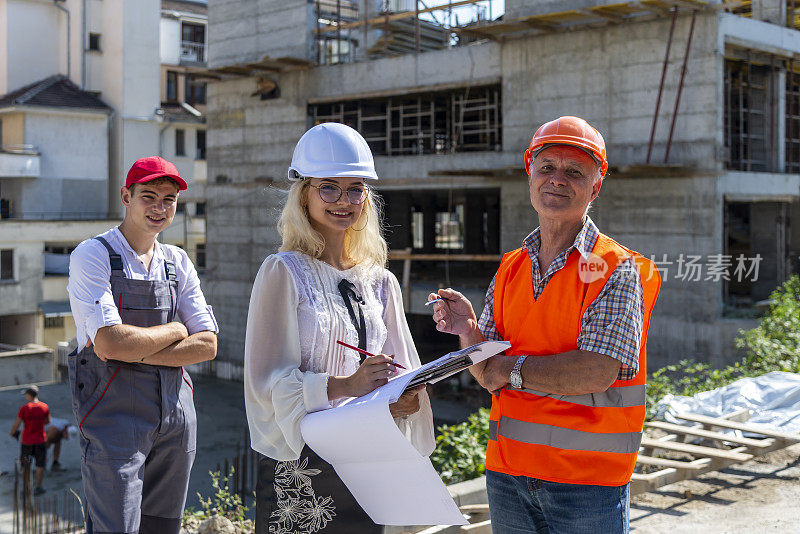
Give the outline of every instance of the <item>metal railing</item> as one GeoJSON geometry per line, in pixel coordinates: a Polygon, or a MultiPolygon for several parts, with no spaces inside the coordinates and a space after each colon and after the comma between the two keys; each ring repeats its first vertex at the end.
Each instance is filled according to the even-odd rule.
{"type": "Polygon", "coordinates": [[[182,41],[181,46],[181,62],[198,63],[206,63],[207,60],[206,55],[206,47],[205,43],[200,43],[188,41],[182,41]]]}

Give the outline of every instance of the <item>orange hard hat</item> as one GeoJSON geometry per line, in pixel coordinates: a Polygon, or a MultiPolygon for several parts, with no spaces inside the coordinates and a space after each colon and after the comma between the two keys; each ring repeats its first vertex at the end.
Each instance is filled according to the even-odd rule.
{"type": "Polygon", "coordinates": [[[605,143],[601,134],[585,120],[572,116],[562,116],[539,127],[532,139],[529,147],[524,154],[525,170],[530,176],[530,162],[540,151],[552,145],[565,145],[574,146],[583,150],[593,157],[600,165],[601,178],[605,176],[608,168],[605,143]]]}

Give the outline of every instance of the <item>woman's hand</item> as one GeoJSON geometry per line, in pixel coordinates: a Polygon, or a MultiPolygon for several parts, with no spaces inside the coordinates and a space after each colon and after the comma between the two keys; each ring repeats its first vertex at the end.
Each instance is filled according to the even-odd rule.
{"type": "Polygon", "coordinates": [[[393,418],[408,416],[416,413],[419,409],[419,393],[425,389],[425,385],[423,384],[407,391],[403,393],[397,401],[389,405],[390,412],[393,418]]]}
{"type": "Polygon", "coordinates": [[[387,383],[389,377],[397,373],[397,369],[393,364],[393,357],[383,354],[379,354],[375,356],[366,358],[355,373],[347,377],[329,377],[328,392],[329,400],[334,400],[345,397],[360,397],[387,383]]]}

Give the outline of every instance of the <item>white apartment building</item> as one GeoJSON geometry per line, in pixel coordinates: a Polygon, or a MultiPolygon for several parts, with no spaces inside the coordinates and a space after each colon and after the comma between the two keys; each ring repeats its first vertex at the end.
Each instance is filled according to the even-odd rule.
{"type": "Polygon", "coordinates": [[[52,347],[75,336],[66,291],[68,255],[79,242],[118,223],[123,213],[118,194],[127,169],[139,157],[157,154],[173,161],[190,184],[170,233],[161,239],[187,247],[202,268],[204,257],[204,85],[185,73],[203,66],[205,59],[205,2],[165,1],[163,10],[159,0],[0,0],[0,353],[31,343],[52,347]],[[177,71],[180,82],[167,72],[177,71]]]}

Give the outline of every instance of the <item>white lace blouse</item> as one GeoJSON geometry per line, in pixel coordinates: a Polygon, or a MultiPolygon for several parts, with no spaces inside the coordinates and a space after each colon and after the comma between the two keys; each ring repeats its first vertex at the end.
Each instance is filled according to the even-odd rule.
{"type": "MultiPolygon", "coordinates": [[[[349,279],[365,302],[362,306],[367,332],[367,352],[394,355],[396,361],[407,368],[419,368],[420,362],[403,311],[401,292],[396,277],[385,268],[356,266],[342,271],[299,252],[283,252],[266,257],[255,279],[250,301],[245,342],[245,371],[244,376],[245,404],[253,449],[278,461],[298,460],[304,444],[300,430],[300,421],[307,413],[328,408],[327,377],[352,375],[361,363],[359,354],[336,343],[338,339],[357,347],[359,338],[338,288],[342,278],[349,279]]],[[[431,407],[426,392],[420,393],[420,410],[411,416],[395,419],[399,428],[422,455],[429,455],[435,447],[431,407]]]]}

